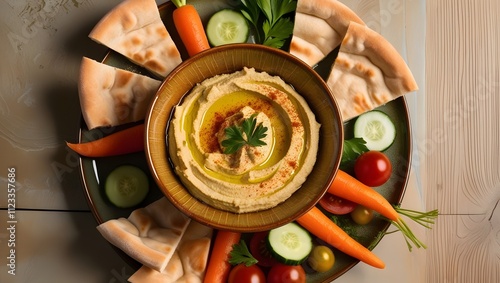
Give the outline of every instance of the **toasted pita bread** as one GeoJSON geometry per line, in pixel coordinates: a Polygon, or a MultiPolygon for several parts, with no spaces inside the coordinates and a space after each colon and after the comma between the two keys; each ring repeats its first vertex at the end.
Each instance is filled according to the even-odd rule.
{"type": "Polygon", "coordinates": [[[151,99],[158,89],[161,82],[152,78],[116,68],[84,57],[81,64],[79,83],[79,94],[82,113],[88,128],[91,129],[102,126],[115,126],[144,119],[151,99]]]}
{"type": "Polygon", "coordinates": [[[336,0],[298,0],[295,17],[293,34],[290,46],[290,53],[298,57],[311,66],[314,66],[338,46],[340,45],[342,40],[346,33],[350,22],[356,22],[360,24],[365,24],[352,10],[342,3],[336,0]]]}
{"type": "Polygon", "coordinates": [[[159,272],[163,271],[171,259],[175,252],[181,239],[185,232],[187,227],[190,222],[190,218],[183,214],[178,210],[164,197],[143,208],[140,208],[133,211],[127,219],[123,218],[109,220],[96,227],[103,237],[111,243],[142,264],[150,268],[159,272]]]}
{"type": "Polygon", "coordinates": [[[340,47],[340,50],[327,81],[341,109],[343,120],[346,121],[386,103],[418,88],[413,76],[405,61],[391,44],[379,34],[366,26],[352,22],[349,27],[340,47]]]}
{"type": "Polygon", "coordinates": [[[108,47],[125,56],[133,62],[144,67],[160,77],[164,77],[181,62],[181,56],[176,46],[161,19],[158,8],[154,0],[126,0],[118,5],[102,18],[88,36],[95,41],[108,47]]]}
{"type": "Polygon", "coordinates": [[[189,225],[176,251],[163,271],[159,272],[144,265],[130,277],[127,281],[134,283],[146,282],[151,283],[157,283],[184,282],[188,283],[203,282],[203,279],[207,265],[212,233],[212,229],[197,222],[192,220],[189,225]]]}

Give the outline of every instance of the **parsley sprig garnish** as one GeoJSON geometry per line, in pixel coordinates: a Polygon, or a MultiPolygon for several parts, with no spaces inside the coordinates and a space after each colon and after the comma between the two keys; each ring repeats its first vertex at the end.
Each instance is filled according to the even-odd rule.
{"type": "Polygon", "coordinates": [[[244,240],[239,240],[241,241],[237,244],[233,245],[233,248],[231,252],[230,251],[229,263],[233,265],[241,264],[245,264],[246,266],[250,266],[257,263],[258,261],[250,252],[244,240]]]}
{"type": "Polygon", "coordinates": [[[260,146],[267,145],[262,139],[267,136],[267,132],[268,128],[263,126],[261,122],[257,125],[256,114],[252,114],[249,118],[244,119],[241,126],[235,125],[230,126],[225,129],[225,134],[227,138],[220,143],[224,148],[224,154],[230,154],[234,153],[244,146],[247,145],[255,147],[260,146]]]}
{"type": "Polygon", "coordinates": [[[341,164],[345,164],[352,161],[356,160],[362,153],[369,151],[367,147],[366,146],[366,141],[362,138],[351,138],[353,139],[344,140],[343,151],[341,159],[341,164]]]}
{"type": "Polygon", "coordinates": [[[284,43],[290,36],[292,34],[294,25],[290,18],[284,16],[296,10],[297,1],[291,0],[241,0],[243,7],[241,12],[244,16],[253,26],[256,31],[256,41],[261,44],[273,47],[280,48],[284,45],[284,43]]]}

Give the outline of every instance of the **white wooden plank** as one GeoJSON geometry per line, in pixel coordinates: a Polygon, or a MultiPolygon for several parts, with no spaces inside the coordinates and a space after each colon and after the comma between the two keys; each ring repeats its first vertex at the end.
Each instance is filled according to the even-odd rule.
{"type": "Polygon", "coordinates": [[[428,9],[428,26],[434,27],[428,30],[427,51],[427,132],[430,137],[439,131],[444,140],[429,154],[427,186],[437,196],[431,200],[442,209],[442,213],[455,214],[483,214],[499,199],[500,173],[498,158],[500,151],[500,129],[498,108],[500,107],[500,73],[498,69],[500,59],[498,46],[500,35],[498,27],[500,22],[497,14],[500,10],[500,3],[496,1],[463,1],[430,1],[428,9]]]}
{"type": "Polygon", "coordinates": [[[432,247],[427,256],[427,273],[426,282],[500,282],[500,240],[497,203],[500,198],[500,170],[499,166],[500,134],[500,83],[499,25],[500,2],[493,0],[486,1],[464,0],[443,0],[439,1],[427,1],[426,80],[426,126],[428,140],[424,181],[427,191],[427,207],[438,207],[442,214],[435,229],[428,237],[432,247]]]}

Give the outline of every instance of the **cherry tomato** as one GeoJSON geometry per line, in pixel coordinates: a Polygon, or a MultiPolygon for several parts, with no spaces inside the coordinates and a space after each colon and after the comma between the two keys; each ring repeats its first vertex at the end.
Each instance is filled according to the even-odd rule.
{"type": "Polygon", "coordinates": [[[325,272],[329,270],[333,267],[335,260],[335,259],[334,255],[332,251],[329,247],[322,245],[318,246],[315,246],[311,252],[311,253],[308,258],[308,262],[311,267],[312,268],[316,271],[319,272],[325,272]]]}
{"type": "Polygon", "coordinates": [[[270,268],[267,278],[267,283],[306,283],[306,274],[302,266],[298,265],[293,265],[277,264],[270,268]]]}
{"type": "Polygon", "coordinates": [[[368,186],[373,187],[379,186],[385,183],[390,178],[392,170],[392,166],[390,160],[384,153],[376,151],[369,151],[360,155],[357,159],[354,166],[354,170],[356,178],[363,183],[368,186]]]}
{"type": "Polygon", "coordinates": [[[333,214],[340,215],[347,214],[353,211],[357,204],[353,202],[334,195],[329,193],[326,193],[319,201],[320,206],[327,211],[333,214]]]}
{"type": "Polygon", "coordinates": [[[374,216],[373,214],[373,210],[367,208],[361,205],[359,205],[350,213],[352,220],[358,224],[363,225],[368,224],[372,220],[374,216]]]}
{"type": "Polygon", "coordinates": [[[277,263],[277,261],[271,254],[267,247],[266,240],[269,231],[260,232],[254,233],[251,239],[250,238],[249,249],[251,253],[258,261],[258,265],[265,267],[269,267],[277,263]]]}
{"type": "Polygon", "coordinates": [[[264,272],[256,265],[246,266],[243,264],[238,264],[232,268],[229,274],[228,279],[228,283],[266,283],[266,278],[264,272]]]}

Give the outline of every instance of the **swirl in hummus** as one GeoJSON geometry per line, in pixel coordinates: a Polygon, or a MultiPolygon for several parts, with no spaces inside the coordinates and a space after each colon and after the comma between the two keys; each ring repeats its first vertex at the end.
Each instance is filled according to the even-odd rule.
{"type": "Polygon", "coordinates": [[[320,125],[304,99],[290,86],[279,77],[256,71],[252,68],[244,68],[243,70],[230,74],[219,75],[208,79],[195,86],[192,90],[176,108],[170,124],[168,133],[169,153],[177,174],[190,193],[200,200],[214,207],[236,213],[252,212],[271,208],[286,200],[303,184],[313,167],[317,156],[320,125]],[[232,154],[226,154],[222,141],[228,138],[225,129],[232,126],[241,127],[243,120],[255,118],[257,125],[261,125],[267,129],[266,134],[261,140],[263,144],[258,146],[244,145],[232,154]]]}

